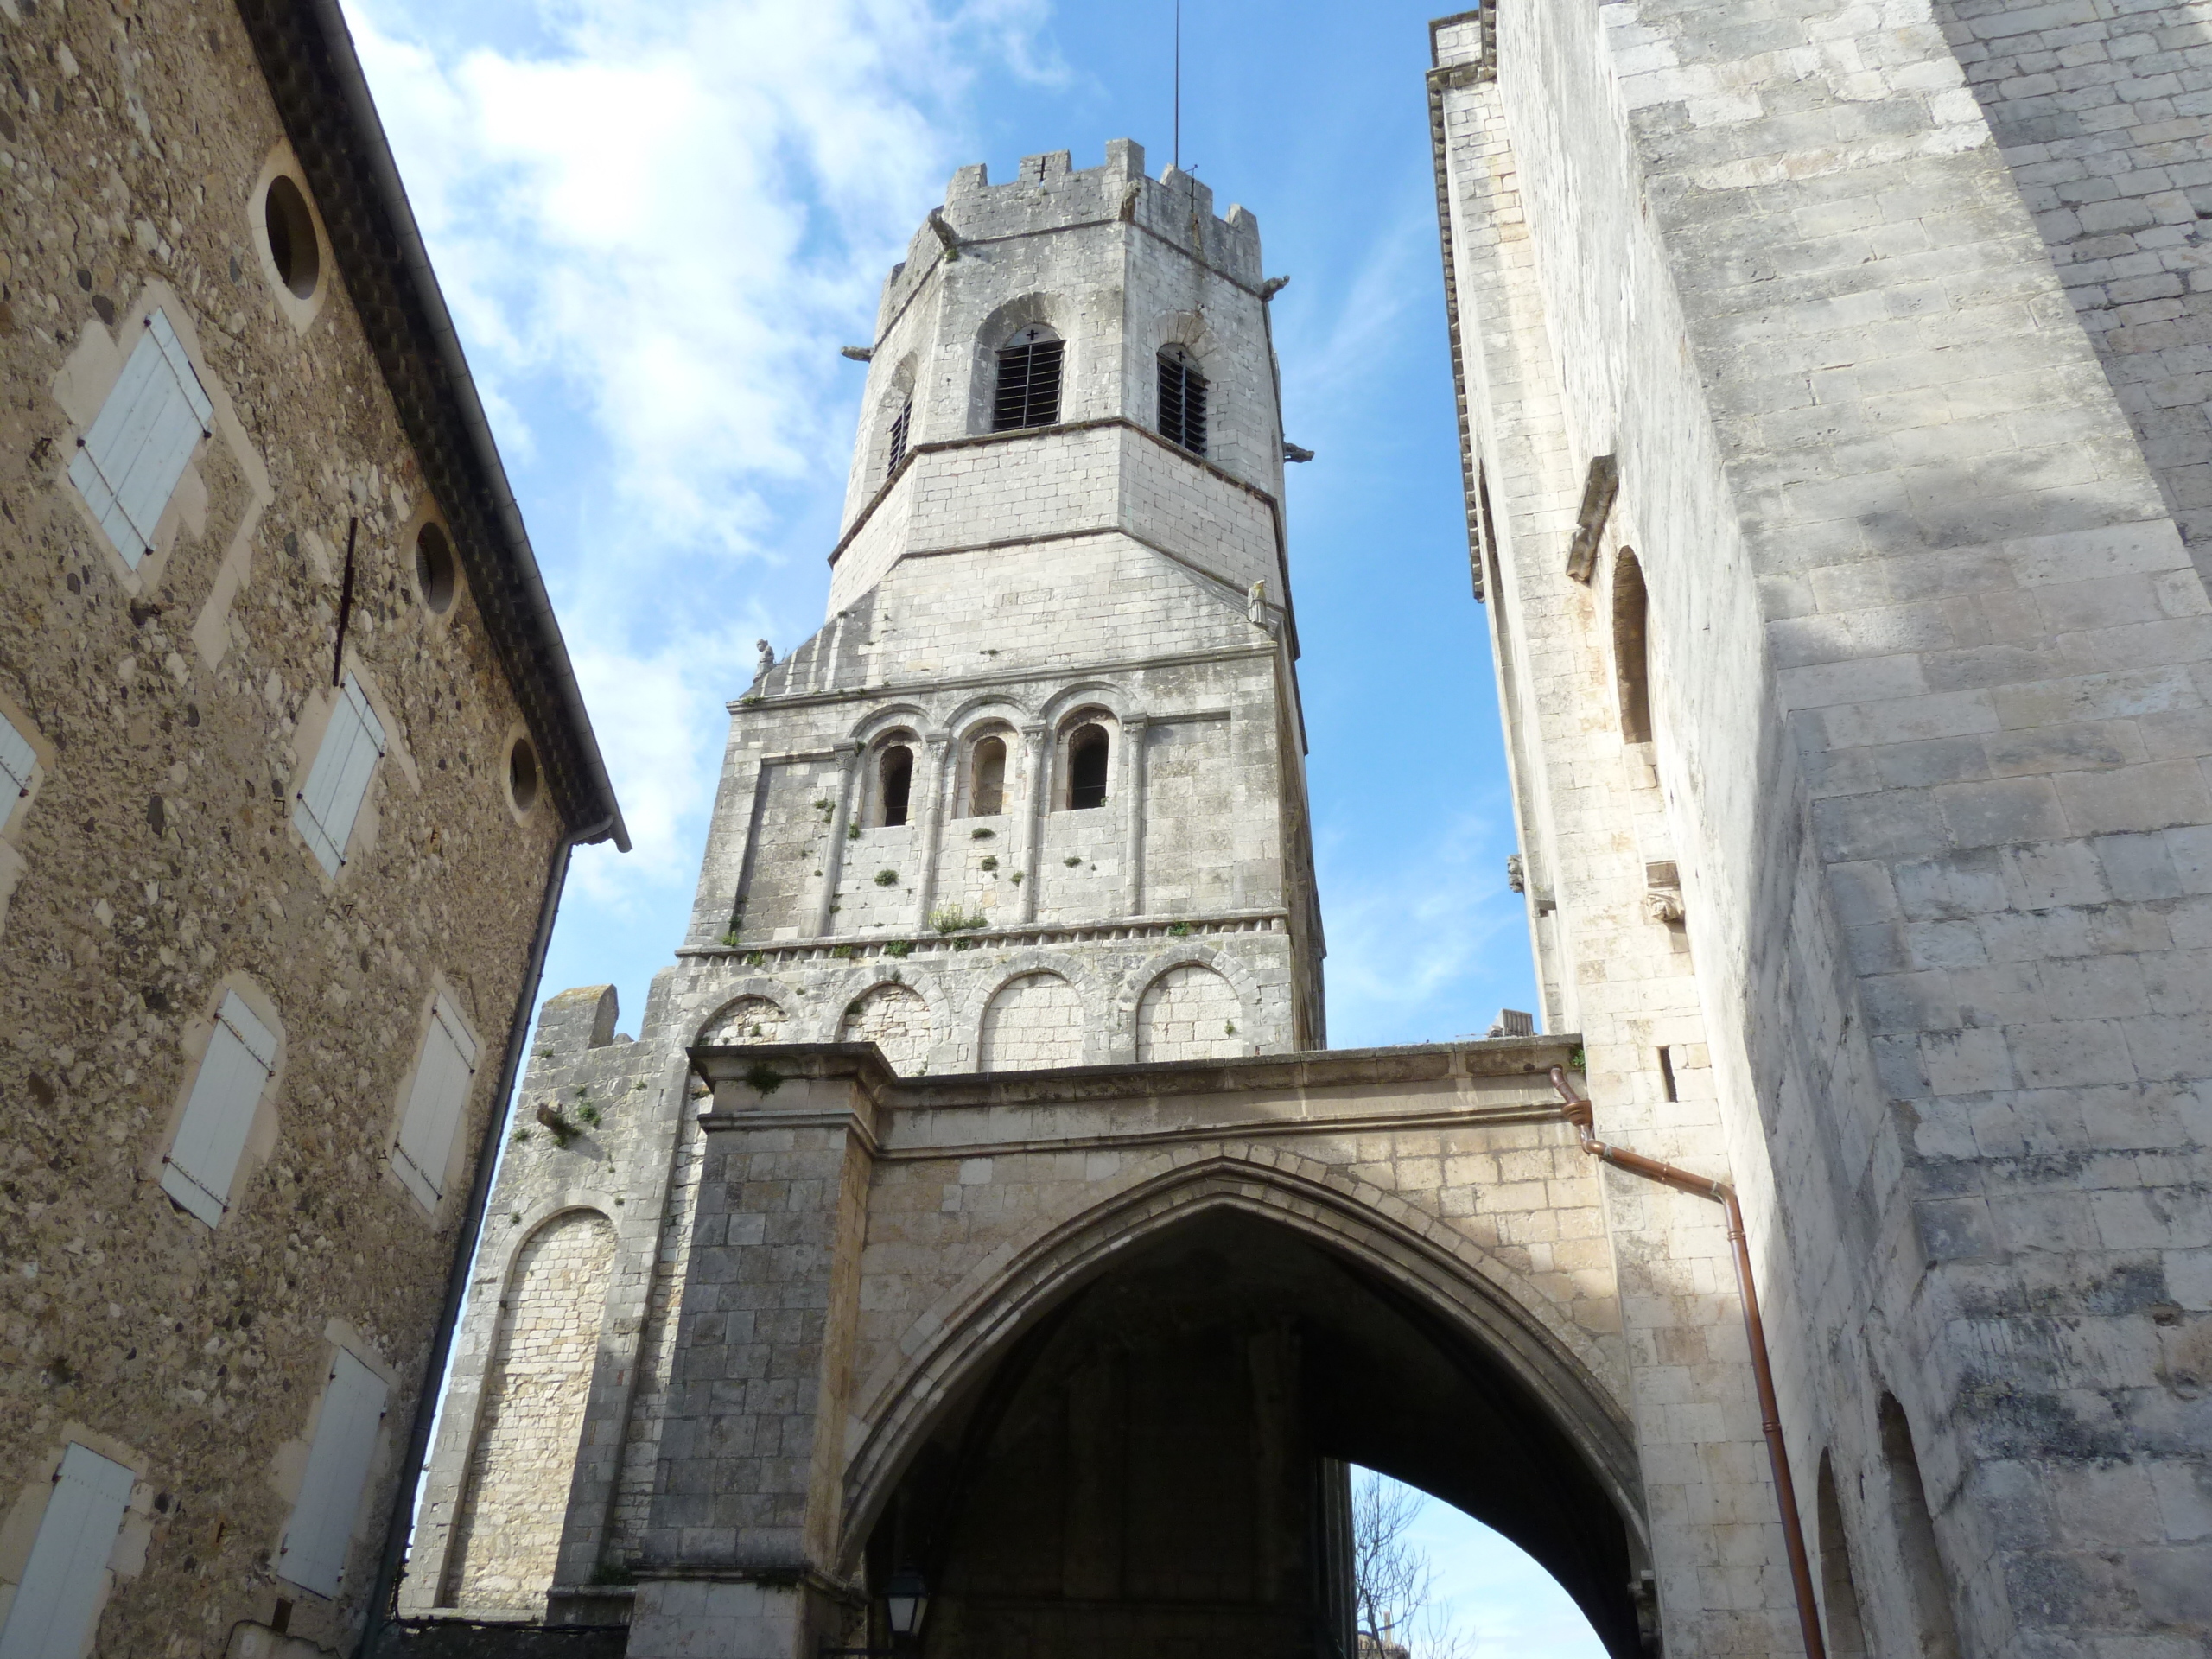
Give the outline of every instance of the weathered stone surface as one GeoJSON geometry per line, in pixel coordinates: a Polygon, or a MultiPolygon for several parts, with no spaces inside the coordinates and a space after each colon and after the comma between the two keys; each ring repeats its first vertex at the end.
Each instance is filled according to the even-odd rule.
{"type": "MultiPolygon", "coordinates": [[[[133,8],[9,7],[0,148],[0,712],[36,751],[37,776],[0,819],[0,1619],[16,1590],[67,1442],[124,1464],[139,1478],[98,1622],[98,1654],[209,1655],[263,1630],[266,1654],[334,1651],[359,1637],[431,1350],[555,851],[566,829],[550,801],[518,806],[507,780],[524,709],[465,575],[434,607],[417,579],[416,533],[447,521],[386,377],[404,333],[355,308],[363,266],[341,257],[236,10],[149,1],[133,8]],[[159,313],[212,409],[154,525],[124,554],[73,477],[91,429],[159,313]],[[385,1420],[334,1600],[287,1580],[282,1548],[335,1353],[351,1351],[386,1388],[385,1420]],[[277,1043],[273,1068],[212,1225],[171,1201],[160,1183],[226,996],[234,993],[277,1043]],[[358,525],[342,661],[380,720],[387,742],[334,877],[295,828],[295,809],[328,722],[350,524],[358,525]],[[450,1006],[478,1052],[451,1145],[431,1149],[429,1203],[393,1173],[395,1146],[437,996],[450,1006]],[[318,269],[286,284],[268,232],[267,192],[285,180],[305,200],[294,250],[318,269]]],[[[505,543],[468,556],[522,579],[505,543]]],[[[333,116],[327,142],[381,146],[333,116]]]]}

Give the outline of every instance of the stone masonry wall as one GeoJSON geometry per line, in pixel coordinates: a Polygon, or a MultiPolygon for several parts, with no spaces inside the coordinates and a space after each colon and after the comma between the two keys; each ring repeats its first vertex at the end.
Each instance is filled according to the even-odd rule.
{"type": "Polygon", "coordinates": [[[1146,991],[1138,1012],[1136,1057],[1140,1062],[1233,1057],[1249,1052],[1236,1024],[1240,1007],[1233,988],[1217,973],[1194,964],[1184,964],[1162,974],[1146,991]]]}
{"type": "Polygon", "coordinates": [[[483,1388],[478,1427],[462,1499],[456,1511],[444,1605],[541,1614],[553,1579],[616,1243],[613,1224],[594,1211],[571,1211],[541,1226],[522,1249],[501,1303],[495,1350],[483,1388]]]}
{"type": "Polygon", "coordinates": [[[1049,973],[1030,973],[1013,979],[994,995],[983,1011],[976,1068],[981,1071],[1020,1071],[1082,1063],[1086,1050],[1083,1001],[1066,980],[1049,973]]]}
{"type": "Polygon", "coordinates": [[[506,739],[519,720],[467,584],[440,615],[416,591],[412,531],[435,512],[327,241],[316,293],[303,302],[277,284],[259,218],[258,181],[289,163],[283,130],[235,9],[147,0],[128,10],[51,4],[9,11],[0,123],[0,703],[41,749],[41,783],[7,830],[20,865],[0,933],[0,1093],[13,1105],[0,1141],[0,1510],[10,1507],[67,1433],[105,1433],[143,1455],[158,1516],[142,1572],[109,1599],[99,1650],[164,1656],[209,1651],[289,1599],[298,1637],[336,1649],[358,1628],[399,1476],[393,1451],[415,1413],[467,1192],[559,825],[549,803],[518,823],[505,792],[506,739]],[[90,520],[66,473],[104,386],[158,305],[175,327],[216,412],[144,561],[130,569],[90,520]],[[189,1065],[184,1043],[234,975],[255,984],[282,1021],[282,1078],[215,1229],[182,1214],[156,1185],[189,1065]],[[394,1374],[385,1441],[337,1603],[305,1593],[272,1573],[308,1422],[331,1362],[334,1320],[394,1374]],[[359,520],[347,652],[391,737],[343,874],[327,882],[289,821],[329,680],[348,522],[359,520]],[[431,985],[441,979],[473,1027],[483,1056],[448,1201],[430,1215],[386,1169],[431,985]]]}
{"type": "MultiPolygon", "coordinates": [[[[569,1622],[567,1592],[588,1582],[603,1560],[622,1481],[632,1395],[651,1389],[652,1320],[668,1299],[668,1277],[687,1246],[680,1224],[687,1200],[677,1150],[687,1096],[682,1054],[617,1033],[618,1004],[611,986],[558,993],[542,1007],[454,1346],[400,1601],[403,1612],[421,1616],[477,1590],[510,1608],[535,1595],[556,1623],[569,1622]],[[534,1305],[547,1309],[546,1337],[564,1327],[577,1347],[546,1359],[529,1396],[527,1434],[512,1429],[513,1320],[534,1305]],[[530,1503],[513,1504],[472,1497],[480,1471],[529,1484],[530,1503]],[[469,1531],[493,1513],[488,1567],[471,1567],[469,1531]],[[517,1561],[531,1562],[526,1584],[517,1561]]],[[[645,1019],[666,996],[666,975],[657,980],[645,1019]]]]}
{"type": "Polygon", "coordinates": [[[2212,256],[2202,228],[2212,208],[2212,10],[2200,0],[2069,0],[2031,7],[1993,0],[1944,0],[1937,14],[2116,393],[2202,572],[2212,568],[2212,427],[2205,410],[2212,392],[2212,256]]]}
{"type": "MultiPolygon", "coordinates": [[[[1519,715],[1510,734],[1531,913],[1551,1027],[1583,1033],[1601,1135],[1694,1169],[1727,1167],[1720,1103],[1704,1065],[1707,1020],[1684,931],[1652,919],[1650,865],[1675,859],[1655,753],[1695,737],[1662,693],[1657,746],[1625,741],[1611,659],[1611,582],[1623,545],[1665,567],[1653,579],[1672,583],[1681,574],[1640,499],[1618,502],[1589,587],[1564,575],[1589,457],[1611,440],[1583,430],[1556,341],[1575,339],[1571,321],[1554,312],[1525,204],[1528,187],[1503,87],[1465,82],[1441,93],[1451,232],[1473,429],[1491,500],[1493,578],[1487,612],[1505,683],[1500,702],[1519,715]],[[1679,1065],[1672,1094],[1662,1086],[1662,1049],[1679,1065]]],[[[1599,1187],[1622,1306],[1659,1610],[1670,1651],[1765,1653],[1789,1643],[1789,1592],[1725,1241],[1713,1205],[1611,1175],[1599,1187]]],[[[1635,428],[1669,447],[1669,476],[1684,492],[1697,477],[1679,428],[1657,421],[1635,428]]],[[[1447,63],[1475,61],[1480,32],[1445,42],[1447,63]]],[[[1651,274],[1650,265],[1616,254],[1612,268],[1651,274]]],[[[1726,569],[1718,537],[1705,543],[1713,563],[1726,569]]]]}
{"type": "Polygon", "coordinates": [[[894,1071],[910,1074],[925,1065],[934,1034],[929,1008],[918,995],[899,983],[887,982],[875,985],[848,1006],[838,1032],[839,1041],[874,1043],[894,1071]]]}
{"type": "MultiPolygon", "coordinates": [[[[1746,1193],[1801,1491],[1827,1451],[1872,1640],[1908,1651],[1917,1641],[1897,1460],[1880,1444],[1881,1397],[1903,1402],[1968,1651],[2056,1653],[2199,1628],[2182,1583],[2202,1570],[2196,1523],[2155,1497],[2194,1479],[2164,1358],[2197,1323],[2194,1231],[2167,1221],[2202,1209],[2202,1146],[2187,1125],[2203,1065],[2171,1043],[2196,1004],[2174,971],[2192,901],[2177,850],[2206,816],[2190,667],[2205,659],[2202,597],[2150,472],[1955,57],[1931,17],[1669,3],[1499,11],[1497,81],[1557,372],[1571,478],[1591,454],[1618,457],[1620,536],[1634,542],[1650,584],[1657,775],[1676,852],[1719,1104],[1717,1146],[1746,1193]]],[[[1531,659],[1591,649],[1597,620],[1517,612],[1531,659]]],[[[1554,894],[1563,914],[1585,902],[1564,870],[1554,894]]],[[[1611,1108],[1592,1040],[1601,1130],[1611,1108]]],[[[1728,1638],[1717,1606],[1695,1640],[1728,1638]]]]}

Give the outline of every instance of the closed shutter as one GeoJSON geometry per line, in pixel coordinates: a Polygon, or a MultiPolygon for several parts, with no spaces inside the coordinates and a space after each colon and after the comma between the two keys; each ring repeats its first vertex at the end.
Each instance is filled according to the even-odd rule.
{"type": "Polygon", "coordinates": [[[346,676],[305,786],[299,795],[293,821],[328,874],[335,876],[346,861],[345,852],[376,765],[386,747],[385,731],[354,676],[346,676]]]}
{"type": "Polygon", "coordinates": [[[302,1488],[280,1547],[276,1570],[286,1579],[321,1595],[334,1598],[340,1587],[386,1399],[386,1384],[353,1355],[340,1350],[333,1363],[302,1488]]]}
{"type": "Polygon", "coordinates": [[[0,1659],[79,1659],[89,1637],[114,1541],[121,1527],[136,1477],[130,1470],[73,1443],[67,1446],[60,1471],[51,1488],[25,1571],[0,1632],[0,1659]]]}
{"type": "Polygon", "coordinates": [[[36,761],[35,753],[29,740],[3,715],[0,715],[0,828],[4,828],[13,813],[16,802],[29,793],[36,761]]]}
{"type": "Polygon", "coordinates": [[[194,1215],[211,1225],[218,1225],[228,1206],[228,1194],[257,1104],[274,1065],[276,1040],[234,992],[226,996],[162,1172],[162,1189],[194,1215]]]}
{"type": "Polygon", "coordinates": [[[156,308],[72,462],[70,476],[125,563],[134,569],[151,549],[154,531],[199,442],[208,434],[213,410],[165,313],[156,308]]]}
{"type": "Polygon", "coordinates": [[[395,1151],[394,1166],[401,1179],[427,1208],[435,1210],[441,1200],[454,1141],[467,1101],[479,1055],[478,1046],[448,1000],[441,995],[435,1002],[395,1151]]]}

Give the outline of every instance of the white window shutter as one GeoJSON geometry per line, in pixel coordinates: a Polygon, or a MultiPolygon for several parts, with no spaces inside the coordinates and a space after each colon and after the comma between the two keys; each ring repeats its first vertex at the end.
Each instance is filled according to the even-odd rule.
{"type": "Polygon", "coordinates": [[[0,828],[4,828],[10,818],[17,801],[29,793],[36,764],[36,753],[28,738],[3,715],[0,715],[0,828]]]}
{"type": "Polygon", "coordinates": [[[0,1659],[79,1659],[87,1643],[115,1540],[120,1529],[136,1477],[130,1470],[73,1443],[67,1446],[60,1471],[52,1486],[22,1580],[0,1631],[0,1659]]]}
{"type": "Polygon", "coordinates": [[[454,1140],[467,1101],[479,1058],[479,1047],[455,1010],[442,995],[435,1000],[395,1150],[394,1168],[404,1183],[428,1209],[435,1210],[442,1198],[454,1140]]]}
{"type": "Polygon", "coordinates": [[[195,448],[209,429],[213,410],[165,313],[156,309],[127,360],[124,370],[85,435],[70,467],[70,476],[127,564],[135,568],[150,549],[156,528],[195,448]]]}
{"type": "Polygon", "coordinates": [[[276,1570],[283,1577],[321,1595],[335,1597],[340,1587],[386,1399],[386,1383],[353,1355],[340,1350],[333,1363],[300,1494],[280,1547],[276,1570]]]}
{"type": "Polygon", "coordinates": [[[310,845],[327,874],[335,876],[346,861],[345,852],[376,766],[385,748],[385,731],[354,676],[346,676],[304,788],[299,794],[293,823],[310,845]]]}
{"type": "Polygon", "coordinates": [[[183,1207],[211,1226],[219,1224],[256,1109],[275,1063],[276,1039],[234,992],[225,998],[172,1146],[164,1160],[161,1185],[183,1207]]]}

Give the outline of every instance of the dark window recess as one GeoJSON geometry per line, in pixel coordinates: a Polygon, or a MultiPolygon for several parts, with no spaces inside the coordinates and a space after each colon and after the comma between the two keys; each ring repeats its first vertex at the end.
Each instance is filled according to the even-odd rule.
{"type": "Polygon", "coordinates": [[[1069,806],[1074,810],[1101,807],[1106,800],[1109,772],[1109,740],[1105,730],[1096,725],[1086,725],[1076,732],[1071,739],[1069,754],[1069,806]]]}
{"type": "Polygon", "coordinates": [[[986,736],[976,743],[972,759],[972,781],[970,795],[970,816],[994,817],[1002,813],[1007,755],[1004,741],[997,736],[986,736]]]}
{"type": "Polygon", "coordinates": [[[1654,740],[1649,684],[1648,594],[1638,561],[1631,550],[1623,548],[1617,558],[1613,590],[1615,652],[1622,734],[1624,743],[1648,743],[1654,740]]]}
{"type": "Polygon", "coordinates": [[[891,428],[887,463],[886,472],[887,478],[896,474],[906,453],[912,407],[911,397],[904,402],[891,428]]]}
{"type": "Polygon", "coordinates": [[[1206,454],[1206,383],[1182,348],[1173,346],[1159,353],[1159,429],[1163,437],[1197,455],[1206,454]]]}
{"type": "Polygon", "coordinates": [[[1051,425],[1058,421],[1063,342],[1032,328],[1015,342],[1000,350],[993,429],[1001,431],[1051,425]]]}
{"type": "Polygon", "coordinates": [[[912,749],[901,746],[887,748],[881,755],[880,778],[883,825],[889,827],[904,825],[908,820],[913,759],[912,749]]]}

